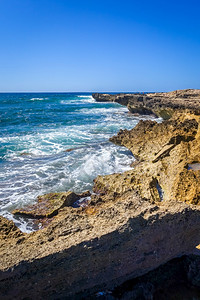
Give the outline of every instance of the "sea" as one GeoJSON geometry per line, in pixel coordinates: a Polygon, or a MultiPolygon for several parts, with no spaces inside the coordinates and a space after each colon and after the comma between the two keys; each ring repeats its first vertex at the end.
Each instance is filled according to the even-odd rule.
{"type": "Polygon", "coordinates": [[[91,93],[0,93],[0,215],[14,221],[17,226],[24,232],[33,232],[33,220],[12,215],[12,210],[36,203],[37,195],[53,192],[58,192],[70,190],[75,192],[92,191],[93,181],[96,176],[127,171],[134,159],[131,152],[127,149],[109,142],[109,138],[114,135],[121,129],[132,129],[142,119],[152,119],[152,117],[142,116],[135,116],[129,113],[127,107],[114,103],[96,102],[93,98],[91,93]]]}

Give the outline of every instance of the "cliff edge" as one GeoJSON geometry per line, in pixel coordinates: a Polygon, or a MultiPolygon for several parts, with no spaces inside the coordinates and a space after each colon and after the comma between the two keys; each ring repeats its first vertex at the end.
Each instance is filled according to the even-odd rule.
{"type": "Polygon", "coordinates": [[[188,89],[186,90],[178,90],[166,93],[148,93],[126,94],[123,93],[119,94],[107,94],[95,93],[92,95],[95,100],[99,102],[116,102],[123,105],[126,105],[131,113],[146,114],[153,114],[158,117],[162,117],[164,119],[170,119],[175,112],[185,111],[194,113],[200,115],[200,90],[196,89],[188,89]]]}

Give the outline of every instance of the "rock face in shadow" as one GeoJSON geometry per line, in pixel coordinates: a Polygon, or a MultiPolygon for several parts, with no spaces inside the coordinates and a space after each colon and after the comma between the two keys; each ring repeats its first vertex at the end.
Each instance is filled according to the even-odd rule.
{"type": "Polygon", "coordinates": [[[108,203],[98,207],[95,215],[89,215],[84,211],[65,208],[54,219],[48,227],[37,232],[20,236],[11,236],[8,240],[3,239],[0,250],[1,258],[0,287],[0,294],[2,299],[20,299],[24,298],[39,299],[54,299],[55,297],[76,298],[86,297],[100,290],[112,289],[127,280],[142,275],[175,257],[191,253],[199,241],[200,237],[200,209],[178,202],[173,202],[156,206],[147,201],[142,202],[131,193],[115,201],[115,205],[108,203]]]}
{"type": "Polygon", "coordinates": [[[145,299],[162,300],[172,300],[179,299],[183,300],[194,299],[200,299],[200,256],[194,255],[190,255],[188,256],[184,256],[174,259],[150,272],[140,277],[135,278],[127,281],[113,290],[111,294],[113,298],[110,299],[137,300],[145,299]]]}
{"type": "MultiPolygon", "coordinates": [[[[119,145],[127,146],[137,158],[132,169],[123,173],[102,176],[98,176],[94,181],[94,192],[88,206],[75,208],[69,205],[75,200],[65,202],[65,198],[59,197],[56,214],[47,227],[29,234],[22,233],[12,222],[0,217],[1,226],[0,237],[1,244],[0,251],[0,297],[4,299],[21,299],[25,298],[38,299],[79,299],[92,297],[99,291],[110,290],[114,291],[124,282],[145,274],[175,258],[192,253],[200,240],[200,174],[198,168],[191,168],[191,165],[200,163],[200,133],[199,129],[200,119],[197,110],[192,112],[188,108],[184,111],[173,111],[173,117],[159,124],[152,121],[142,121],[132,130],[122,130],[110,140],[119,145]]],[[[199,286],[200,271],[195,263],[189,265],[187,273],[191,284],[199,286]]],[[[47,211],[51,202],[54,198],[52,193],[52,198],[46,195],[40,198],[46,203],[47,211]]],[[[186,101],[195,93],[187,91],[186,101]]],[[[33,209],[37,213],[39,209],[39,202],[33,209]]],[[[20,212],[26,211],[30,212],[28,207],[20,212]]],[[[147,105],[145,109],[153,109],[147,105]]],[[[151,290],[152,294],[159,292],[151,290]]],[[[151,287],[146,287],[147,292],[151,287]]]]}
{"type": "Polygon", "coordinates": [[[162,119],[167,119],[171,118],[174,112],[178,112],[187,110],[189,112],[200,114],[200,90],[186,89],[188,90],[179,90],[167,93],[163,93],[129,94],[103,94],[97,93],[93,94],[93,98],[97,101],[102,102],[116,102],[123,105],[126,105],[131,113],[146,114],[153,114],[156,116],[164,118],[162,119]]]}

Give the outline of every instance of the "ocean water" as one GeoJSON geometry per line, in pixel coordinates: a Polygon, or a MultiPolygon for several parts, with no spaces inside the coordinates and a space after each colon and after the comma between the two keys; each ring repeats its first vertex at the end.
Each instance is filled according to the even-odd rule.
{"type": "Polygon", "coordinates": [[[115,103],[98,103],[93,99],[91,94],[47,93],[28,93],[24,94],[18,93],[16,94],[0,94],[0,214],[14,221],[22,231],[28,232],[32,230],[32,221],[19,217],[14,217],[11,213],[13,209],[18,208],[35,203],[37,196],[45,193],[71,190],[77,192],[81,192],[88,189],[92,191],[93,179],[98,175],[109,174],[130,169],[130,164],[134,159],[130,151],[123,147],[117,146],[108,141],[109,137],[115,134],[121,129],[130,129],[136,125],[140,119],[146,119],[151,117],[137,117],[129,113],[127,108],[115,103]],[[65,151],[71,149],[73,151],[65,151]]]}

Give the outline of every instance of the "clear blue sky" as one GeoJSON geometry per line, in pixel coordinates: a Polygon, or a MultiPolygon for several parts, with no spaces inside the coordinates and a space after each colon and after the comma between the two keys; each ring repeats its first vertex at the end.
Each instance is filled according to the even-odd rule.
{"type": "Polygon", "coordinates": [[[200,1],[179,1],[179,0],[153,1],[138,0],[126,1],[94,0],[90,1],[62,0],[0,0],[0,91],[136,91],[165,91],[188,88],[200,88],[200,1]]]}

